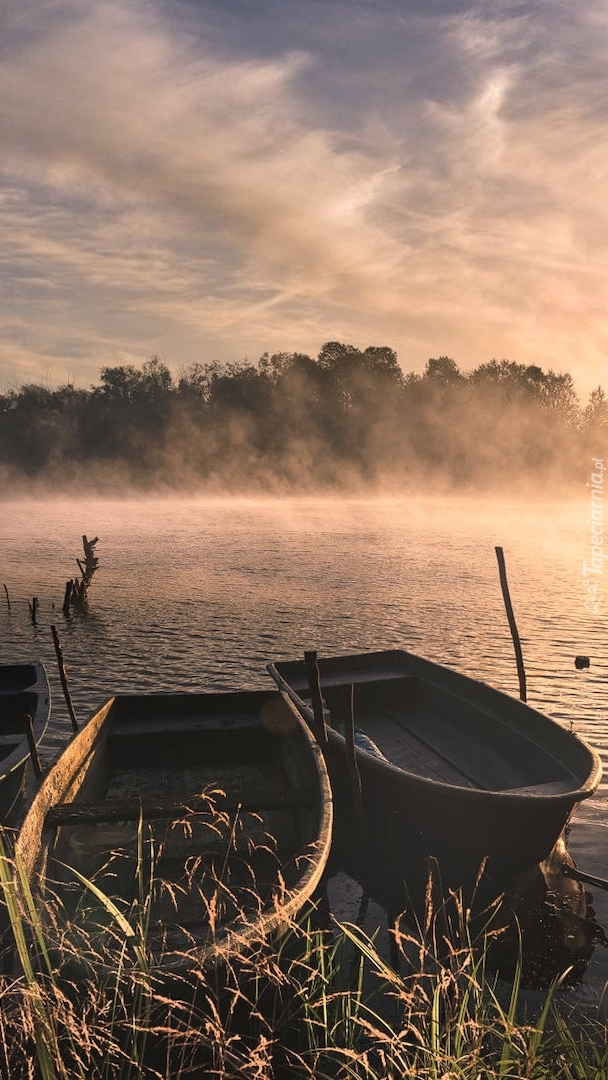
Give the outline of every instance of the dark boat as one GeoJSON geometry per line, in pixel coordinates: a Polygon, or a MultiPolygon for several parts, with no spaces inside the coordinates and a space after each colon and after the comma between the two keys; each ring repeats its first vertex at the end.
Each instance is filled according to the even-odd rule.
{"type": "Polygon", "coordinates": [[[0,665],[0,824],[12,824],[20,799],[26,769],[31,753],[26,721],[28,716],[32,743],[36,749],[47,727],[50,713],[50,692],[45,668],[40,662],[0,665]]]}
{"type": "MultiPolygon", "coordinates": [[[[472,896],[481,867],[485,866],[481,884],[496,893],[517,876],[547,858],[578,804],[593,794],[602,776],[600,756],[577,735],[520,701],[465,676],[399,649],[318,659],[321,694],[328,718],[326,755],[334,797],[336,855],[344,869],[363,884],[368,894],[394,910],[401,910],[405,899],[423,879],[429,856],[439,863],[443,889],[458,888],[472,896]],[[362,795],[362,812],[357,812],[345,730],[349,731],[353,712],[356,731],[351,761],[356,760],[362,795]]],[[[268,664],[269,672],[311,725],[315,725],[305,661],[292,660],[268,664]]]]}
{"type": "Polygon", "coordinates": [[[276,692],[240,692],[122,695],[110,699],[74,738],[41,784],[15,843],[26,875],[44,904],[61,903],[54,925],[70,931],[72,954],[79,925],[103,922],[108,900],[125,914],[137,907],[143,869],[150,880],[146,941],[151,969],[160,975],[225,962],[289,922],[311,898],[320,883],[331,847],[332,803],[327,771],[319,747],[287,696],[276,692]],[[98,892],[84,886],[79,874],[94,884],[98,892]]]}

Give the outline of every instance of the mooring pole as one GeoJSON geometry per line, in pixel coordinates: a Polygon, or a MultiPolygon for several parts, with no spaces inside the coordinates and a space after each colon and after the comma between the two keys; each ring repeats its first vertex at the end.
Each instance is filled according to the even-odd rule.
{"type": "Polygon", "coordinates": [[[327,743],[327,733],[325,723],[324,708],[320,684],[320,679],[316,651],[306,651],[304,655],[305,665],[315,722],[316,734],[318,740],[322,747],[325,747],[327,743]]]}
{"type": "Polygon", "coordinates": [[[495,550],[498,563],[501,588],[507,616],[514,646],[519,682],[519,697],[525,703],[527,699],[526,678],[521,645],[509,593],[503,548],[496,546],[495,550]]]}
{"type": "Polygon", "coordinates": [[[23,721],[35,777],[38,782],[42,776],[42,769],[39,756],[33,729],[32,716],[28,713],[24,714],[23,721]]]}
{"type": "Polygon", "coordinates": [[[67,678],[62,651],[55,625],[51,625],[51,629],[57,658],[60,677],[63,690],[72,726],[74,732],[78,731],[79,727],[68,687],[67,678]]]}

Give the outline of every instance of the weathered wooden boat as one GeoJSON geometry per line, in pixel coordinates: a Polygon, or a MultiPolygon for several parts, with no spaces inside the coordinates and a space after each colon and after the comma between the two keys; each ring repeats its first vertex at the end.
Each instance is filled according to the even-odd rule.
{"type": "Polygon", "coordinates": [[[84,952],[90,927],[104,924],[111,902],[128,918],[145,906],[147,963],[160,976],[229,961],[296,917],[321,881],[331,846],[332,803],[327,771],[317,743],[287,696],[278,692],[244,691],[212,693],[121,695],[108,700],[75,737],[43,781],[24,820],[16,845],[25,872],[39,899],[41,911],[60,905],[52,920],[68,942],[64,963],[84,952]],[[146,882],[146,901],[141,900],[142,875],[146,882]],[[83,885],[83,876],[99,891],[83,885]]]}
{"type": "MultiPolygon", "coordinates": [[[[513,879],[548,856],[578,804],[593,794],[601,778],[601,758],[583,739],[522,702],[463,675],[399,649],[318,659],[320,690],[328,718],[326,754],[334,798],[336,853],[346,871],[363,883],[369,895],[400,911],[408,894],[423,880],[429,855],[439,862],[443,889],[460,888],[471,896],[481,868],[485,867],[480,883],[498,893],[513,879]],[[362,813],[357,814],[348,759],[356,762],[361,785],[362,813]],[[352,731],[352,714],[357,733],[350,756],[345,734],[352,731]]],[[[303,659],[268,664],[270,673],[312,726],[319,723],[312,708],[308,665],[303,659]]]]}
{"type": "Polygon", "coordinates": [[[47,727],[50,713],[50,690],[44,666],[38,662],[0,665],[0,824],[12,824],[18,806],[26,769],[32,750],[36,751],[47,727]]]}

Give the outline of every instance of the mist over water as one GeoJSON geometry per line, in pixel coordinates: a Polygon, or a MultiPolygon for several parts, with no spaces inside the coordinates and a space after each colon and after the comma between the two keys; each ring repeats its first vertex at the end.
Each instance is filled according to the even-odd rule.
{"type": "MultiPolygon", "coordinates": [[[[518,683],[513,649],[499,584],[495,545],[504,548],[511,595],[526,664],[529,702],[589,739],[602,753],[608,774],[608,594],[594,613],[587,608],[583,564],[591,545],[586,499],[560,503],[430,496],[413,499],[48,499],[5,501],[0,537],[0,584],[7,584],[11,607],[0,591],[0,650],[4,662],[39,656],[46,664],[52,685],[54,722],[44,750],[47,760],[56,754],[71,732],[59,681],[50,625],[57,625],[77,715],[83,721],[113,693],[272,687],[264,666],[270,660],[301,655],[309,647],[325,653],[404,647],[517,695],[518,683]],[[65,581],[77,574],[82,534],[98,538],[99,568],[91,583],[87,611],[62,614],[65,581]],[[27,600],[39,600],[38,625],[32,625],[27,600]],[[590,668],[576,671],[573,658],[589,655],[590,668]]],[[[572,828],[570,851],[583,870],[608,878],[608,786],[605,782],[594,798],[582,806],[572,828]]],[[[580,995],[608,978],[606,950],[597,946],[580,995]]],[[[600,924],[608,928],[608,900],[596,891],[593,902],[600,924]]]]}
{"type": "Polygon", "coordinates": [[[45,655],[49,624],[57,623],[82,709],[94,709],[102,696],[129,686],[140,690],[265,684],[265,661],[315,647],[322,651],[404,646],[517,694],[514,656],[498,580],[495,545],[504,547],[511,594],[524,650],[531,701],[565,721],[602,726],[593,697],[606,675],[606,615],[587,610],[582,566],[590,544],[585,502],[534,504],[430,497],[415,499],[167,499],[14,501],[7,503],[0,541],[0,578],[10,591],[11,611],[0,596],[0,627],[6,652],[29,654],[38,647],[45,655]],[[87,612],[64,616],[61,610],[65,581],[78,572],[82,533],[98,538],[99,569],[91,585],[87,612]],[[575,671],[574,656],[582,653],[592,657],[589,671],[575,671]],[[38,627],[31,625],[27,600],[38,596],[38,627]]]}

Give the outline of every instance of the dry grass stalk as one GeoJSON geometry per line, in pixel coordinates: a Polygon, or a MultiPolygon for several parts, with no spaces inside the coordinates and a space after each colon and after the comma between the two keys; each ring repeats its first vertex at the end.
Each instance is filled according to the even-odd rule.
{"type": "MultiPolygon", "coordinates": [[[[6,936],[17,962],[12,973],[0,976],[0,1071],[7,1080],[89,1080],[171,1080],[208,1075],[220,1080],[314,1080],[395,1080],[410,1077],[425,1080],[550,1080],[600,1080],[608,1075],[607,1031],[599,1020],[578,1031],[566,1022],[556,1006],[561,979],[556,977],[533,1019],[522,1014],[520,966],[507,998],[489,964],[492,940],[500,933],[500,909],[496,905],[475,923],[455,893],[443,900],[431,886],[423,919],[413,931],[401,917],[392,928],[399,960],[398,971],[385,960],[377,942],[351,924],[321,925],[314,905],[300,923],[285,923],[281,936],[251,944],[222,967],[205,971],[188,961],[187,933],[183,937],[183,964],[167,981],[152,972],[151,956],[172,944],[154,931],[154,904],[160,893],[180,906],[158,874],[161,853],[148,841],[140,821],[134,900],[124,905],[93,881],[80,880],[81,899],[68,914],[60,899],[39,911],[18,862],[11,859],[5,844],[0,853],[0,878],[7,922],[6,936]]],[[[212,930],[230,893],[228,851],[216,867],[214,889],[201,891],[200,900],[212,930]]],[[[112,866],[104,873],[104,887],[111,881],[112,866]]],[[[235,826],[229,821],[231,844],[236,842],[235,826]]]]}

